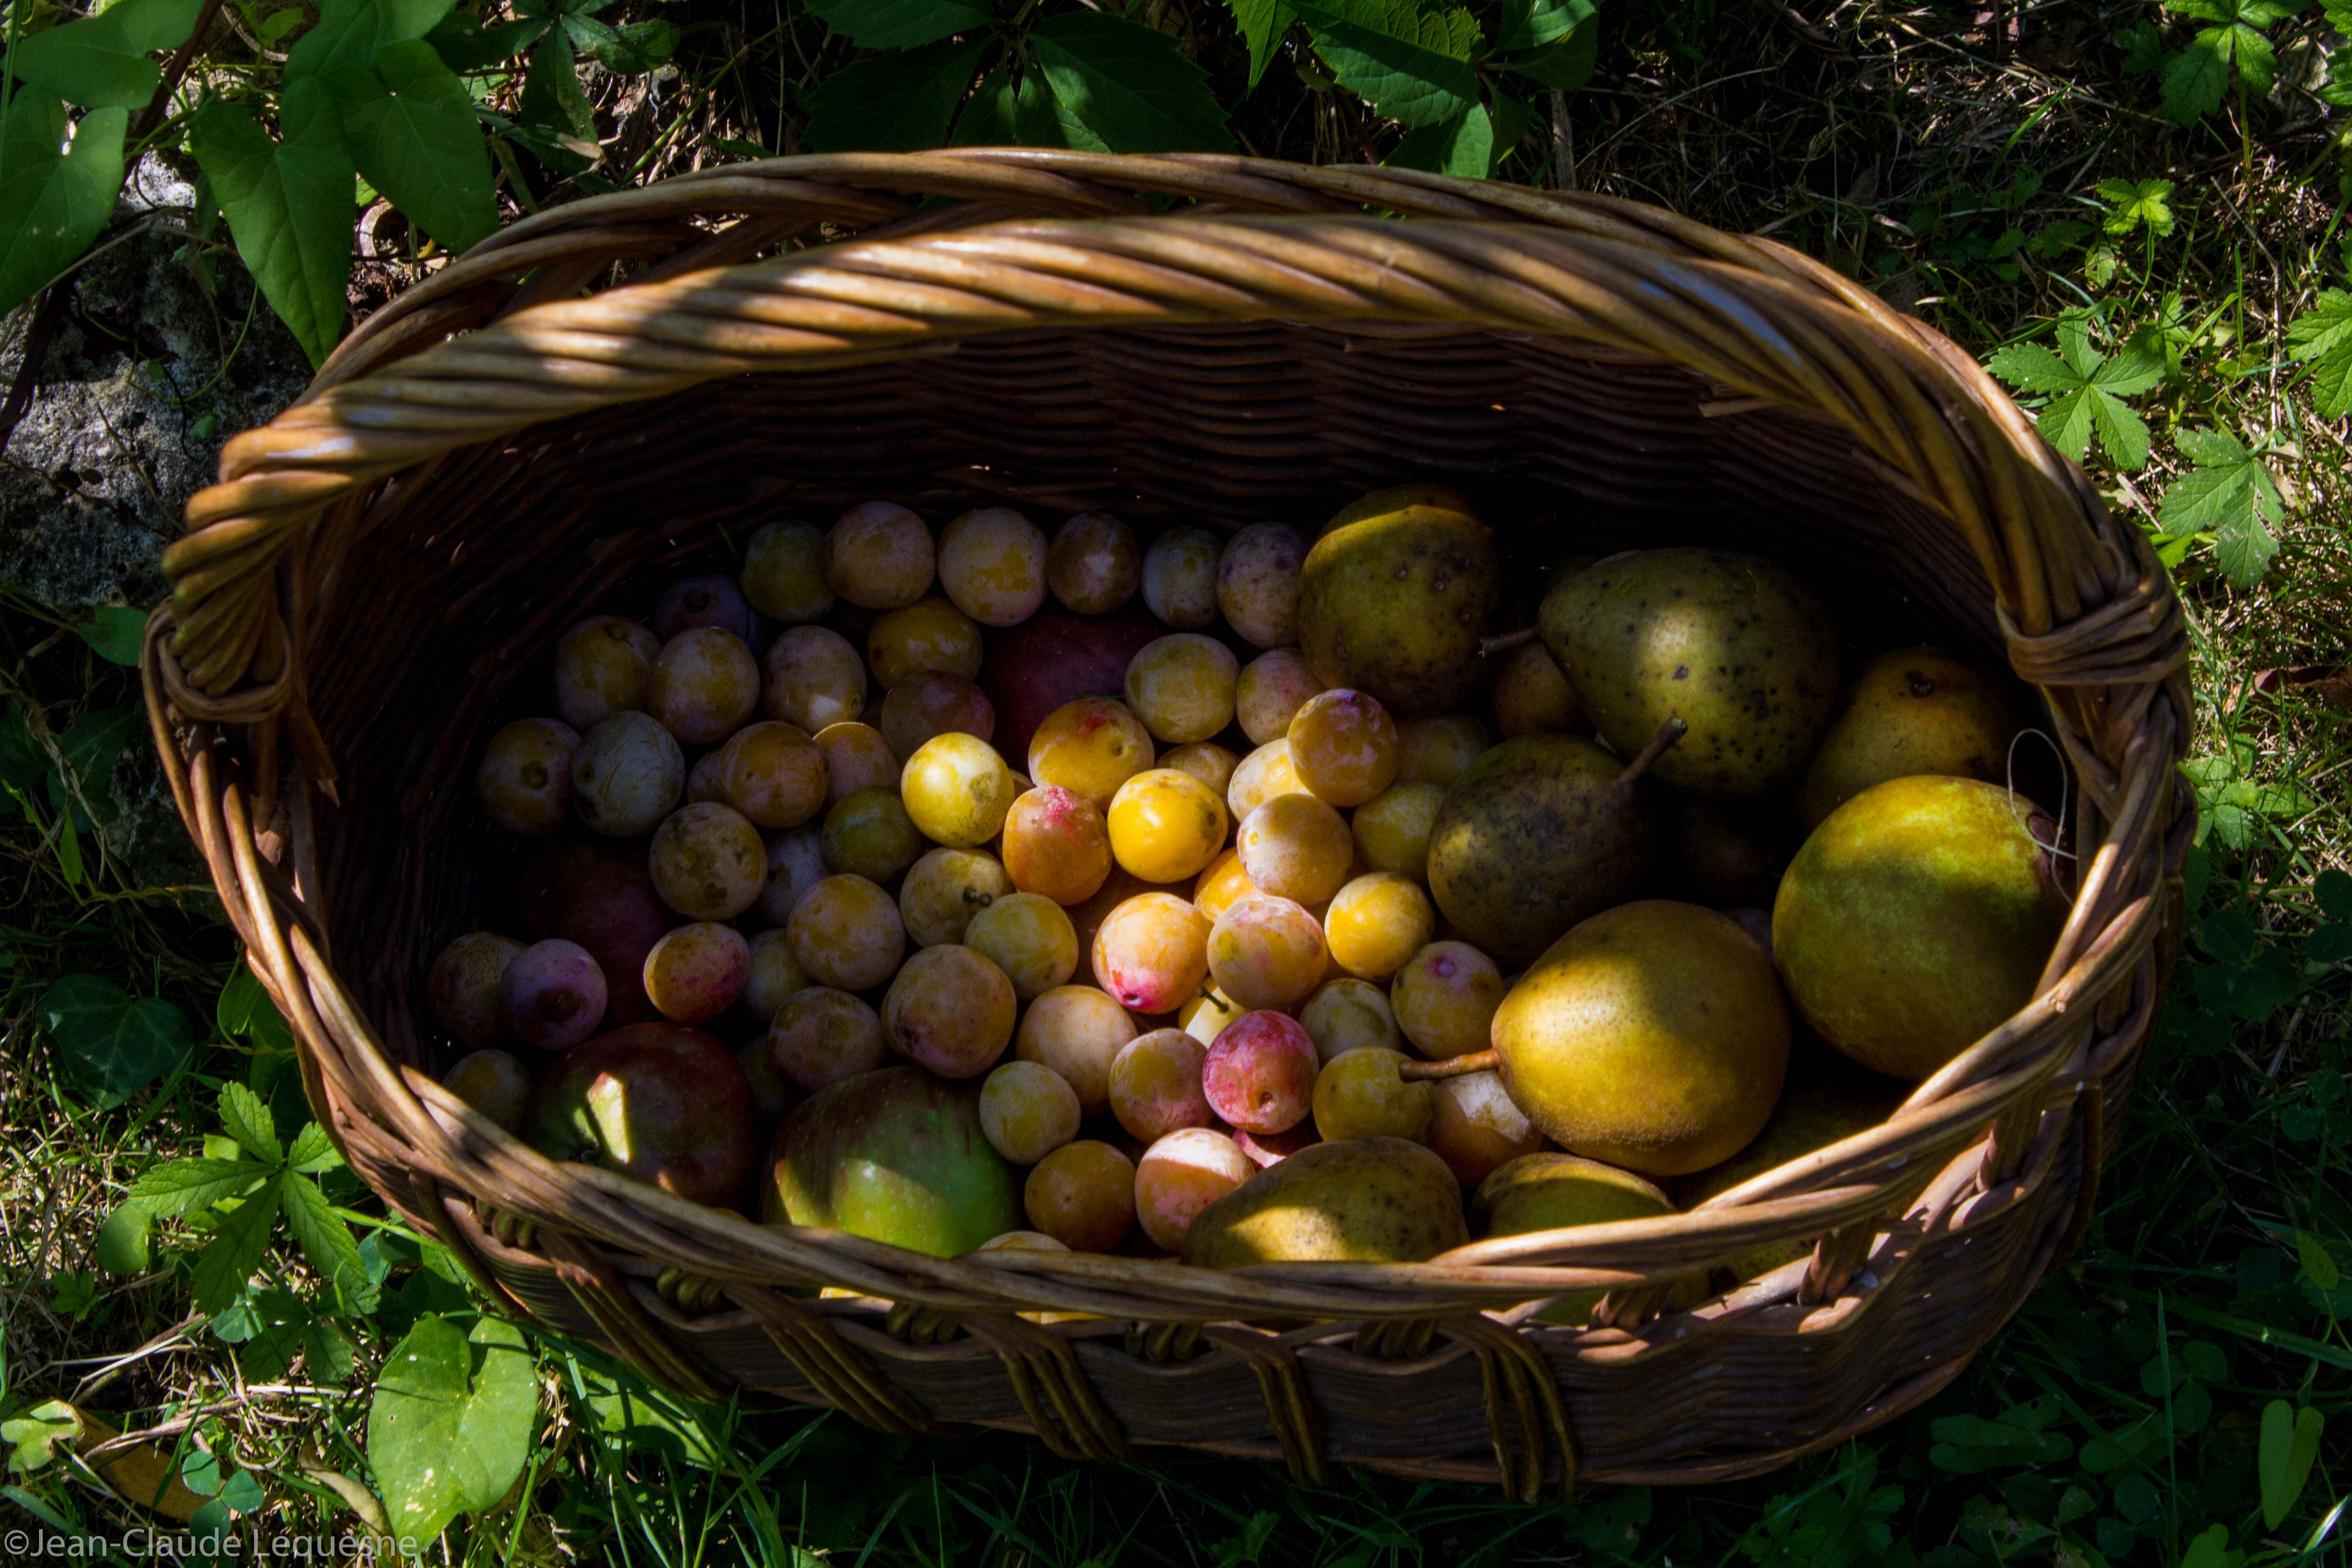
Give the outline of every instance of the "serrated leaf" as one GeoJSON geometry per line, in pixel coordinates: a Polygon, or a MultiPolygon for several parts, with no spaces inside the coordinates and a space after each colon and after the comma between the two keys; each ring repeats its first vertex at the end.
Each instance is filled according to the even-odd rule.
{"type": "Polygon", "coordinates": [[[2279,547],[2273,529],[2284,519],[2283,499],[2266,463],[2225,432],[2182,429],[2175,442],[2197,467],[2174,481],[2158,508],[2159,522],[2169,536],[2207,532],[2215,534],[2217,555],[2231,584],[2243,589],[2257,582],[2279,547]]]}
{"type": "Polygon", "coordinates": [[[1065,131],[1042,73],[1033,68],[1022,74],[1016,83],[1010,63],[1001,63],[987,72],[954,124],[953,145],[1007,145],[1061,147],[1068,145],[1065,131]]]}
{"type": "Polygon", "coordinates": [[[2110,358],[2090,346],[2084,324],[2080,320],[2062,322],[2058,333],[2063,354],[2032,343],[2007,345],[1988,358],[1990,372],[2023,391],[2050,396],[2036,421],[2047,441],[2077,462],[2084,460],[2095,434],[2116,465],[2130,470],[2144,467],[2149,455],[2149,436],[2144,421],[2119,398],[2149,390],[2163,380],[2163,363],[2136,348],[2128,348],[2110,358]]]}
{"type": "Polygon", "coordinates": [[[140,660],[146,622],[146,614],[130,606],[102,605],[94,607],[92,621],[75,628],[77,635],[108,662],[125,668],[135,668],[140,660]]]}
{"type": "Polygon", "coordinates": [[[439,1316],[427,1315],[394,1347],[380,1373],[368,1422],[367,1456],[387,1505],[392,1533],[429,1542],[460,1512],[488,1508],[500,1500],[521,1472],[537,1423],[536,1370],[517,1330],[497,1319],[481,1319],[469,1339],[439,1316]]]}
{"type": "Polygon", "coordinates": [[[2319,1450],[2325,1419],[2315,1408],[2293,1409],[2285,1400],[2273,1400],[2265,1406],[2262,1419],[2257,1467],[2263,1513],[2266,1527],[2275,1531],[2286,1519],[2304,1490],[2319,1450]]]}
{"type": "Polygon", "coordinates": [[[1294,8],[1309,28],[1317,53],[1341,84],[1370,102],[1379,112],[1412,126],[1439,125],[1464,117],[1478,101],[1476,76],[1471,64],[1482,39],[1475,20],[1465,9],[1423,10],[1411,0],[1293,0],[1294,8]]]}
{"type": "Polygon", "coordinates": [[[2151,232],[2160,237],[2171,234],[2177,221],[2167,200],[2175,189],[2172,182],[2158,179],[2133,181],[2109,179],[2099,182],[2095,191],[2111,207],[2103,224],[2107,233],[2118,236],[2130,235],[2145,221],[2151,232]]]}
{"type": "Polygon", "coordinates": [[[1551,44],[1597,16],[1597,0],[1505,0],[1502,22],[1495,46],[1497,50],[1534,49],[1551,44]]]}
{"type": "Polygon", "coordinates": [[[905,49],[932,44],[958,33],[981,31],[993,26],[993,12],[975,0],[809,0],[809,9],[837,32],[865,48],[905,49]]]}
{"type": "Polygon", "coordinates": [[[218,1110],[224,1130],[247,1152],[274,1165],[282,1162],[285,1155],[267,1106],[251,1089],[241,1083],[231,1081],[223,1085],[218,1110]]]}
{"type": "Polygon", "coordinates": [[[17,39],[8,60],[10,71],[23,82],[87,108],[110,107],[142,109],[162,85],[161,69],[146,57],[155,51],[175,47],[189,39],[204,0],[119,0],[100,14],[17,39]]]}
{"type": "Polygon", "coordinates": [[[373,1309],[374,1292],[349,1228],[310,1179],[289,1172],[278,1184],[279,1203],[289,1230],[314,1272],[328,1279],[353,1311],[363,1312],[373,1309]]]}
{"type": "Polygon", "coordinates": [[[119,107],[95,108],[69,127],[65,106],[50,94],[27,89],[16,92],[0,124],[0,165],[7,174],[0,187],[0,314],[6,313],[38,291],[80,257],[104,227],[121,182],[128,110],[119,107]]]}
{"type": "Polygon", "coordinates": [[[165,1217],[180,1215],[241,1194],[272,1173],[274,1164],[241,1158],[202,1157],[178,1159],[143,1173],[127,1190],[123,1205],[135,1205],[152,1216],[165,1217]]]}
{"type": "Polygon", "coordinates": [[[280,139],[273,140],[244,109],[218,100],[206,103],[190,118],[188,141],[227,222],[240,256],[279,319],[289,327],[314,365],[321,363],[341,335],[352,258],[354,164],[322,80],[289,81],[278,103],[280,139]]]}
{"type": "Polygon", "coordinates": [[[1492,121],[1484,107],[1475,106],[1465,117],[1435,126],[1416,127],[1406,134],[1385,161],[1390,164],[1471,178],[1485,178],[1491,169],[1494,140],[1492,121]]]}
{"type": "Polygon", "coordinates": [[[1207,74],[1185,57],[1178,39],[1150,27],[1101,12],[1077,9],[1050,15],[1032,29],[1028,41],[1052,96],[1057,117],[1070,146],[1118,153],[1227,151],[1233,147],[1224,112],[1210,88],[1207,74]]]}
{"type": "Polygon", "coordinates": [[[423,39],[444,23],[454,5],[454,0],[320,0],[319,22],[289,49],[282,79],[287,86],[340,69],[370,68],[381,49],[396,43],[423,39]]]}
{"type": "Polygon", "coordinates": [[[809,152],[914,151],[933,149],[945,143],[950,123],[988,46],[977,41],[942,44],[856,61],[833,73],[803,99],[810,115],[801,141],[809,152]]]}
{"type": "Polygon", "coordinates": [[[288,1151],[287,1161],[291,1169],[307,1175],[315,1175],[342,1165],[345,1162],[328,1133],[318,1122],[305,1122],[288,1151]]]}
{"type": "Polygon", "coordinates": [[[2313,389],[2315,405],[2323,417],[2336,418],[2352,412],[2352,293],[2336,288],[2325,290],[2312,308],[2299,315],[2287,329],[2293,360],[2314,363],[2313,389]]]}
{"type": "Polygon", "coordinates": [[[1296,22],[1296,16],[1285,0],[1226,0],[1227,6],[1250,52],[1251,64],[1245,92],[1255,89],[1276,50],[1296,22]]]}
{"type": "Polygon", "coordinates": [[[100,1110],[117,1106],[177,1064],[200,1038],[180,1008],[159,999],[135,998],[110,981],[98,975],[76,974],[58,980],[43,996],[37,1013],[55,1047],[58,1073],[76,1094],[100,1110]]]}
{"type": "Polygon", "coordinates": [[[443,246],[460,252],[495,231],[497,217],[490,159],[469,92],[425,42],[414,37],[378,47],[372,72],[340,68],[333,77],[347,144],[361,174],[410,219],[443,246]]]}
{"type": "Polygon", "coordinates": [[[224,1311],[236,1300],[263,1258],[279,1206],[274,1188],[266,1184],[222,1218],[206,1245],[195,1255],[191,1267],[191,1282],[196,1308],[208,1314],[224,1311]]]}
{"type": "Polygon", "coordinates": [[[2117,467],[2133,472],[2145,467],[2150,456],[2151,437],[2147,426],[2138,414],[2103,387],[2095,385],[2085,390],[2101,444],[2117,467]]]}
{"type": "Polygon", "coordinates": [[[2229,71],[2229,55],[2219,30],[2201,31],[2185,49],[2167,58],[2159,75],[2160,109],[2165,117],[2183,125],[2192,124],[2219,107],[2225,93],[2229,71]]]}
{"type": "Polygon", "coordinates": [[[1987,364],[1991,374],[2021,390],[2039,394],[2060,393],[2078,386],[2081,378],[2055,353],[2039,343],[2018,343],[2000,348],[1989,357],[1987,364]]]}

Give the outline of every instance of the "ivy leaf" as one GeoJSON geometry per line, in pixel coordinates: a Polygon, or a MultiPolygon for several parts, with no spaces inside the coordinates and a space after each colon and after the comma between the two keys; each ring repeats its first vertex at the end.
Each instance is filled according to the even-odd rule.
{"type": "Polygon", "coordinates": [[[1291,0],[1310,30],[1316,51],[1341,84],[1368,100],[1379,112],[1412,127],[1441,124],[1464,118],[1478,102],[1476,73],[1470,63],[1482,44],[1475,18],[1461,8],[1423,11],[1412,0],[1291,0]]]}
{"type": "Polygon", "coordinates": [[[489,235],[498,226],[489,155],[467,89],[421,38],[412,37],[377,48],[372,71],[338,68],[334,80],[347,142],[362,175],[436,240],[454,251],[462,251],[489,235]]]}
{"type": "Polygon", "coordinates": [[[110,980],[92,974],[72,974],[60,979],[45,993],[37,1011],[56,1048],[58,1069],[70,1089],[97,1110],[110,1110],[175,1066],[199,1040],[197,1033],[179,1007],[159,999],[135,998],[110,980]]]}
{"type": "Polygon", "coordinates": [[[1474,105],[1465,116],[1438,125],[1417,127],[1407,132],[1386,161],[1390,164],[1471,178],[1486,178],[1492,166],[1495,136],[1492,120],[1484,107],[1474,105]]]}
{"type": "Polygon", "coordinates": [[[75,261],[104,228],[121,182],[128,111],[121,107],[95,108],[69,127],[65,107],[54,94],[26,89],[16,93],[0,125],[0,165],[7,174],[0,187],[0,314],[16,309],[75,261]]]}
{"type": "Polygon", "coordinates": [[[2062,352],[2055,353],[2039,344],[2014,344],[1995,352],[1987,363],[1993,374],[2022,390],[2049,397],[2037,420],[2045,439],[2075,461],[2084,461],[2095,433],[2117,466],[2134,471],[2145,466],[2149,454],[2149,435],[2144,421],[2121,399],[2148,391],[2163,381],[2163,360],[2129,345],[2111,357],[2092,347],[2081,322],[2063,323],[2058,333],[2062,352]]]}
{"type": "Polygon", "coordinates": [[[975,0],[810,0],[809,8],[835,32],[848,37],[861,47],[903,49],[932,44],[958,33],[981,31],[993,26],[993,12],[975,0]]]}
{"type": "Polygon", "coordinates": [[[2103,223],[2106,233],[2118,237],[2132,234],[2145,221],[2152,234],[2161,237],[2172,233],[2176,220],[2167,200],[2176,187],[2171,182],[2157,179],[2132,181],[2112,178],[2099,182],[2095,192],[2111,207],[2103,223]]]}
{"type": "Polygon", "coordinates": [[[397,43],[424,39],[442,26],[456,0],[321,0],[319,22],[289,49],[282,80],[289,88],[297,81],[339,70],[369,68],[382,49],[397,43]]]}
{"type": "Polygon", "coordinates": [[[2315,363],[2313,387],[2315,408],[2324,417],[2336,418],[2352,412],[2352,293],[2337,288],[2325,290],[2312,309],[2298,316],[2287,330],[2293,360],[2315,363]]]}
{"type": "Polygon", "coordinates": [[[534,1364],[517,1329],[497,1319],[483,1318],[468,1338],[442,1317],[424,1315],[384,1361],[369,1415],[367,1453],[390,1515],[390,1533],[430,1542],[461,1511],[487,1509],[499,1502],[522,1471],[536,1424],[538,1393],[534,1364]]]}
{"type": "Polygon", "coordinates": [[[1028,37],[1070,147],[1120,153],[1231,150],[1225,113],[1209,87],[1207,74],[1185,57],[1177,39],[1151,27],[1101,12],[1076,9],[1051,15],[1034,27],[1028,37]]]}
{"type": "Polygon", "coordinates": [[[1504,0],[1503,21],[1495,47],[1500,50],[1533,49],[1550,44],[1597,16],[1597,0],[1504,0]]]}
{"type": "Polygon", "coordinates": [[[2178,124],[2189,125],[2220,106],[2233,66],[2243,85],[2257,92],[2268,91],[2275,73],[2275,56],[2266,30],[2300,6],[2273,0],[2166,0],[2167,10],[2213,24],[2198,31],[2185,48],[2166,61],[2159,79],[2161,111],[2178,124]]]}
{"type": "Polygon", "coordinates": [[[16,40],[8,68],[22,82],[85,107],[143,108],[162,85],[161,69],[146,57],[152,52],[177,47],[188,39],[202,6],[202,0],[121,0],[100,14],[16,40]]]}
{"type": "Polygon", "coordinates": [[[1251,64],[1245,92],[1255,89],[1277,47],[1297,19],[1285,0],[1227,0],[1228,8],[1250,51],[1251,64]]]}
{"type": "Polygon", "coordinates": [[[832,74],[803,98],[810,115],[803,135],[803,148],[812,152],[929,150],[945,144],[950,124],[988,47],[985,42],[941,43],[855,62],[832,74]]]}
{"type": "Polygon", "coordinates": [[[2247,589],[2259,580],[2280,546],[2273,531],[2284,521],[2284,500],[2267,464],[2227,432],[2182,430],[2176,439],[2180,449],[2197,466],[2176,480],[2163,498],[2158,517],[2168,537],[2211,532],[2224,573],[2233,586],[2247,589]]]}
{"type": "Polygon", "coordinates": [[[206,1245],[195,1255],[191,1269],[191,1283],[197,1308],[207,1314],[223,1312],[236,1301],[263,1259],[279,1205],[272,1186],[264,1185],[222,1218],[206,1245]]]}
{"type": "Polygon", "coordinates": [[[216,100],[201,107],[189,121],[189,143],[226,219],[239,254],[272,308],[296,336],[314,366],[321,363],[342,333],[352,254],[354,167],[322,79],[289,80],[278,107],[280,138],[274,142],[246,110],[216,100]]]}

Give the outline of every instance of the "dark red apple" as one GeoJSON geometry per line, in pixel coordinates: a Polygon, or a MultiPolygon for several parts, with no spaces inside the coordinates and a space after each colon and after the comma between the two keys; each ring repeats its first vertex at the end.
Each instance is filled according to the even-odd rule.
{"type": "Polygon", "coordinates": [[[663,935],[684,921],[662,901],[651,879],[643,846],[577,845],[564,846],[534,862],[525,872],[521,892],[526,930],[536,938],[542,934],[578,943],[594,958],[607,981],[605,1025],[615,1026],[649,1020],[657,1016],[642,981],[646,956],[663,935]]]}
{"type": "Polygon", "coordinates": [[[683,1199],[713,1205],[736,1205],[752,1173],[755,1156],[754,1097],[742,1070],[722,1043],[700,1029],[657,1021],[615,1029],[576,1047],[555,1061],[535,1086],[523,1126],[530,1146],[551,1158],[599,1165],[651,1184],[683,1199]]]}
{"type": "Polygon", "coordinates": [[[1036,726],[1055,710],[1082,696],[1123,694],[1127,668],[1140,648],[1169,630],[1146,612],[1131,611],[1101,617],[1082,617],[1056,612],[1041,614],[996,640],[984,661],[979,682],[996,710],[995,744],[1017,769],[1024,766],[1030,742],[1036,726]]]}

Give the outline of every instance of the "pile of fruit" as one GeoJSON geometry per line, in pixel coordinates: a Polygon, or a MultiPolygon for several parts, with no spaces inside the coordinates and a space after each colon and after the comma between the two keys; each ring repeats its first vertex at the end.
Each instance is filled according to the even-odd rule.
{"type": "MultiPolygon", "coordinates": [[[[428,975],[429,1009],[459,1050],[447,1087],[551,1158],[589,1162],[765,1222],[834,1227],[940,1256],[1008,1246],[1161,1256],[1214,1268],[1279,1259],[1424,1260],[1471,1238],[1666,1213],[1865,1127],[2029,998],[2067,910],[2055,826],[2008,784],[2016,696],[2006,678],[1932,648],[1849,653],[1816,592],[1779,563],[1684,547],[1548,562],[1536,626],[1493,635],[1507,594],[1496,532],[1452,489],[1416,485],[1365,496],[1310,536],[1285,523],[1137,534],[1117,518],[1082,514],[1047,533],[1012,508],[972,510],[940,527],[884,501],[854,506],[828,529],[780,521],[748,540],[740,572],[672,584],[645,622],[601,615],[569,629],[553,650],[552,717],[520,719],[490,737],[475,782],[493,824],[544,841],[520,863],[513,937],[478,931],[448,943],[428,975]]],[[[1733,1263],[1745,1275],[1800,1255],[1785,1247],[1733,1263]]]]}

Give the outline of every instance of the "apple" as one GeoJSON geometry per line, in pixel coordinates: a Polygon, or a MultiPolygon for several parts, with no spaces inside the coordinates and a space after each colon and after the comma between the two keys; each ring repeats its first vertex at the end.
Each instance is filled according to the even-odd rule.
{"type": "Polygon", "coordinates": [[[1124,697],[1126,670],[1137,653],[1168,629],[1147,613],[1133,610],[1103,617],[1083,617],[1054,611],[1039,615],[998,637],[984,661],[978,681],[996,710],[996,744],[1008,758],[1025,759],[1034,731],[1047,715],[1076,698],[1097,695],[1124,697]]]}
{"type": "Polygon", "coordinates": [[[539,1079],[525,1114],[524,1133],[531,1146],[551,1158],[604,1166],[690,1201],[721,1207],[738,1205],[753,1170],[756,1153],[753,1090],[731,1053],[715,1037],[697,1028],[663,1022],[634,1024],[592,1038],[560,1057],[539,1079]]]}

